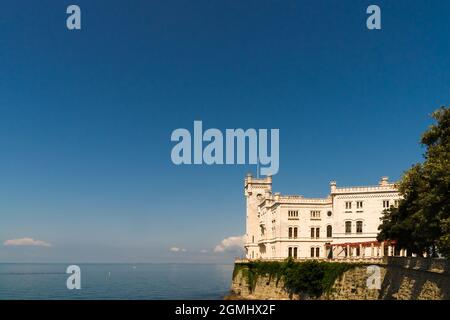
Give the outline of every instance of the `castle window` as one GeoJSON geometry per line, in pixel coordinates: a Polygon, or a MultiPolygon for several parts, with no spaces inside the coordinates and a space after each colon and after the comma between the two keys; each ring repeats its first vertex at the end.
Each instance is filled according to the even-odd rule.
{"type": "Polygon", "coordinates": [[[292,227],[289,227],[288,233],[288,237],[291,238],[292,238],[292,227]]]}
{"type": "Polygon", "coordinates": [[[297,249],[298,251],[297,247],[294,247],[293,255],[295,259],[296,257],[297,259],[297,249]]]}
{"type": "Polygon", "coordinates": [[[289,210],[288,213],[288,217],[298,217],[298,210],[289,210]]]}
{"type": "Polygon", "coordinates": [[[327,213],[328,217],[331,217],[332,215],[332,211],[328,211],[327,213]]]}
{"type": "Polygon", "coordinates": [[[311,238],[319,238],[320,236],[320,228],[311,228],[311,238]]]}
{"type": "Polygon", "coordinates": [[[362,233],[363,226],[363,222],[361,221],[357,221],[356,224],[356,233],[362,233]]]}
{"type": "Polygon", "coordinates": [[[389,208],[389,200],[383,200],[383,208],[389,208]]]}
{"type": "Polygon", "coordinates": [[[296,227],[292,230],[294,231],[293,234],[294,238],[297,238],[298,232],[298,228],[296,227]]]}
{"type": "Polygon", "coordinates": [[[363,207],[363,201],[358,201],[356,202],[357,208],[358,209],[362,209],[363,207]]]}
{"type": "Polygon", "coordinates": [[[399,206],[399,200],[394,200],[394,206],[397,207],[399,206]]]}
{"type": "Polygon", "coordinates": [[[311,257],[315,258],[313,257],[315,257],[319,258],[320,256],[320,248],[318,247],[311,247],[310,249],[310,253],[311,257]]]}
{"type": "Polygon", "coordinates": [[[352,207],[352,202],[345,202],[345,208],[347,209],[351,209],[352,207]]]}
{"type": "Polygon", "coordinates": [[[345,232],[346,234],[350,234],[351,232],[351,223],[352,225],[351,221],[346,221],[345,224],[345,232]]]}
{"type": "Polygon", "coordinates": [[[332,236],[332,227],[333,226],[329,225],[327,227],[327,238],[331,238],[332,236]]]}
{"type": "Polygon", "coordinates": [[[320,219],[320,211],[315,210],[311,210],[313,211],[310,211],[310,215],[311,219],[320,219]]]}
{"type": "Polygon", "coordinates": [[[292,257],[292,249],[290,246],[288,249],[288,257],[292,257]]]}

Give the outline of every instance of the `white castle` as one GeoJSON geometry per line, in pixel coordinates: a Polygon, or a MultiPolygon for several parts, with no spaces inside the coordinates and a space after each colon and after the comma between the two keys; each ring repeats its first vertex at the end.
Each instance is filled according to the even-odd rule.
{"type": "Polygon", "coordinates": [[[272,177],[255,178],[250,173],[245,179],[246,215],[246,233],[245,250],[247,259],[283,259],[289,257],[299,259],[303,258],[326,259],[373,257],[378,258],[387,255],[406,255],[405,251],[396,251],[394,243],[380,242],[376,239],[383,210],[396,205],[401,197],[394,183],[390,183],[387,177],[382,177],[378,185],[374,186],[354,187],[337,187],[335,180],[330,183],[330,195],[326,198],[306,198],[300,195],[281,195],[277,193],[272,193],[272,177]]]}

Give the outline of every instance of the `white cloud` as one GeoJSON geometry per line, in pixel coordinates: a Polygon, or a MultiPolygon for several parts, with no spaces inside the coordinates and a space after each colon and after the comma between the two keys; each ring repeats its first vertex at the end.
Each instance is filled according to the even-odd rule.
{"type": "Polygon", "coordinates": [[[40,240],[36,240],[32,238],[24,237],[26,238],[13,239],[7,240],[4,242],[4,246],[33,246],[50,247],[51,245],[50,243],[40,240]]]}
{"type": "Polygon", "coordinates": [[[175,247],[171,247],[169,250],[172,252],[186,252],[187,250],[183,248],[175,247]]]}
{"type": "Polygon", "coordinates": [[[202,253],[207,253],[208,251],[209,250],[203,249],[199,251],[202,253]]]}
{"type": "Polygon", "coordinates": [[[221,243],[217,245],[214,249],[214,252],[242,252],[244,246],[245,236],[230,236],[232,237],[228,237],[221,241],[221,243]]]}

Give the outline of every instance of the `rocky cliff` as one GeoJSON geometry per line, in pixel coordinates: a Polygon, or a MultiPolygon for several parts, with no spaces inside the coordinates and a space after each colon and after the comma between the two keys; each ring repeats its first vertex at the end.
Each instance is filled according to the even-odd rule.
{"type": "Polygon", "coordinates": [[[447,300],[450,296],[450,283],[449,262],[444,259],[434,259],[390,257],[377,265],[358,263],[338,276],[331,287],[317,296],[293,288],[286,285],[287,277],[281,274],[277,277],[267,274],[260,274],[250,279],[247,266],[236,264],[231,291],[235,297],[245,299],[330,299],[341,300],[414,299],[422,299],[447,300]]]}

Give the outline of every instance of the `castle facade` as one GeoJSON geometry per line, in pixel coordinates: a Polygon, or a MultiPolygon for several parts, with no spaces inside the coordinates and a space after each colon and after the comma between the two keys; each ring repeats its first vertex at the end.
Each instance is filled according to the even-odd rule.
{"type": "Polygon", "coordinates": [[[374,257],[381,257],[387,255],[402,255],[407,253],[395,253],[395,246],[379,243],[376,239],[383,210],[387,209],[391,206],[397,206],[401,197],[394,183],[390,183],[387,177],[382,177],[378,184],[374,186],[352,187],[338,187],[335,181],[330,182],[330,195],[325,198],[308,198],[298,195],[282,195],[278,193],[272,193],[272,177],[258,178],[247,175],[244,186],[246,201],[246,233],[245,250],[247,259],[283,259],[290,257],[299,259],[307,258],[374,257]]]}

